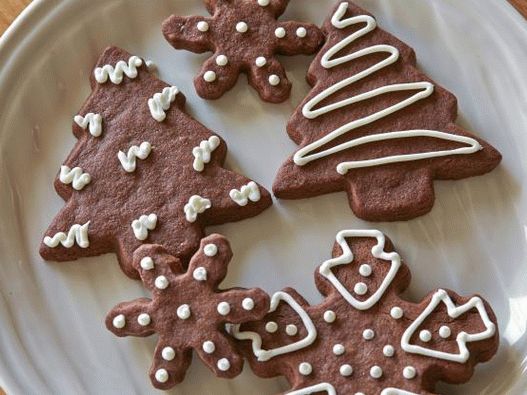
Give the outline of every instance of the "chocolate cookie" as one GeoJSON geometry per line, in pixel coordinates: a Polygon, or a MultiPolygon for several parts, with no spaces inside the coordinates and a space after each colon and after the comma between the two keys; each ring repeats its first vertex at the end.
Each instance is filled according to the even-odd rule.
{"type": "Polygon", "coordinates": [[[272,190],[278,198],[299,199],[339,191],[347,191],[351,208],[358,217],[372,221],[408,220],[431,211],[434,201],[433,179],[455,180],[486,173],[495,168],[501,160],[500,154],[491,146],[454,123],[457,116],[456,98],[417,69],[415,54],[407,45],[377,27],[376,20],[369,14],[349,1],[340,2],[322,27],[328,40],[309,69],[307,78],[313,89],[291,117],[287,128],[289,137],[301,147],[279,170],[272,190]]]}
{"type": "Polygon", "coordinates": [[[295,290],[287,289],[272,295],[269,313],[263,320],[231,327],[230,332],[241,341],[244,355],[248,356],[252,368],[259,377],[285,376],[292,387],[290,395],[323,394],[333,395],[366,394],[398,395],[433,394],[438,381],[461,383],[469,380],[477,363],[489,360],[497,350],[499,340],[496,319],[489,305],[480,296],[462,297],[451,291],[440,289],[431,293],[418,303],[413,303],[399,297],[410,283],[410,272],[390,243],[381,232],[374,230],[346,230],[338,233],[332,259],[323,263],[315,273],[316,286],[326,299],[318,305],[310,306],[295,290]]]}
{"type": "Polygon", "coordinates": [[[116,251],[123,271],[129,276],[137,279],[137,271],[130,266],[132,252],[144,243],[161,244],[172,254],[186,262],[198,247],[206,226],[239,220],[257,215],[272,204],[271,197],[265,189],[245,177],[223,168],[227,151],[226,142],[184,112],[185,98],[177,87],[165,84],[148,71],[142,59],[112,46],[106,50],[98,62],[91,79],[92,93],[74,120],[73,130],[78,141],[62,167],[55,181],[55,189],[67,203],[53,220],[40,247],[41,256],[47,260],[65,261],[116,251]]]}
{"type": "Polygon", "coordinates": [[[197,53],[214,52],[213,56],[205,62],[200,73],[194,81],[197,92],[204,99],[217,99],[234,86],[240,73],[247,73],[249,84],[256,89],[263,100],[276,103],[286,100],[290,96],[291,85],[282,66],[276,58],[276,55],[314,54],[323,43],[323,35],[314,24],[286,21],[282,22],[276,20],[287,8],[289,0],[205,0],[205,4],[212,17],[192,16],[188,17],[172,16],[163,23],[163,33],[169,43],[177,49],[184,49],[197,53]]]}
{"type": "Polygon", "coordinates": [[[192,359],[193,349],[202,361],[219,377],[231,378],[242,372],[243,360],[234,347],[234,341],[224,331],[225,323],[241,323],[261,318],[265,315],[269,301],[268,295],[259,289],[243,289],[217,290],[227,273],[227,267],[232,255],[228,241],[220,235],[212,235],[202,240],[200,250],[192,257],[187,271],[183,270],[181,262],[159,245],[143,245],[134,254],[133,265],[140,275],[145,287],[152,292],[153,299],[142,298],[119,304],[106,317],[106,327],[118,336],[149,336],[157,332],[159,336],[150,373],[153,386],[160,389],[169,389],[183,380],[192,359]]]}

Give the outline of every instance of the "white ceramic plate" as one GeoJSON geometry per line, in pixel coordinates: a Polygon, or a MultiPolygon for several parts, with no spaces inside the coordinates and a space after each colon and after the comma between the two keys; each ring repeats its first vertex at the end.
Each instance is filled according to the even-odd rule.
{"type": "MultiPolygon", "coordinates": [[[[270,188],[277,167],[296,148],[283,130],[289,115],[308,90],[304,77],[310,58],[283,58],[295,87],[291,100],[281,105],[264,104],[241,78],[235,89],[216,102],[199,100],[192,87],[192,78],[205,57],[170,48],[160,33],[160,22],[170,14],[205,14],[204,8],[199,0],[35,0],[0,41],[0,368],[1,384],[9,394],[153,394],[147,375],[155,339],[116,338],[103,327],[104,314],[115,304],[144,294],[140,284],[125,277],[119,270],[115,256],[111,255],[64,264],[47,264],[38,256],[38,245],[48,224],[63,203],[51,186],[57,170],[74,143],[70,121],[89,93],[88,76],[102,48],[112,43],[158,63],[161,78],[180,87],[187,96],[191,113],[224,136],[230,148],[229,165],[270,188]]],[[[210,229],[228,235],[236,252],[226,286],[261,286],[270,292],[292,285],[314,302],[320,299],[311,278],[315,266],[328,257],[337,230],[352,227],[378,227],[391,237],[414,273],[409,297],[417,299],[436,287],[448,287],[467,295],[479,291],[494,305],[501,329],[501,349],[491,362],[479,366],[471,383],[459,387],[440,386],[443,394],[524,394],[527,387],[527,223],[527,80],[525,76],[527,23],[505,0],[362,0],[357,2],[376,14],[382,26],[416,48],[421,67],[433,78],[459,96],[461,123],[495,145],[505,155],[502,165],[489,175],[457,182],[436,182],[436,204],[431,214],[410,222],[368,225],[354,218],[343,193],[305,200],[277,202],[275,206],[254,219],[210,229]]],[[[234,381],[217,380],[196,358],[184,382],[172,392],[176,394],[272,394],[288,388],[284,381],[257,379],[248,369],[234,381]]],[[[284,17],[321,22],[331,8],[332,0],[294,0],[284,17]]]]}

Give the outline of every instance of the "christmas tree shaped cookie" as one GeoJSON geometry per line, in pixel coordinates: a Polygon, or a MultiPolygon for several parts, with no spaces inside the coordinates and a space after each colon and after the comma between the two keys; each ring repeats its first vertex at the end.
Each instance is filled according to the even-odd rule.
{"type": "Polygon", "coordinates": [[[292,116],[288,125],[288,135],[301,147],[279,170],[273,188],[276,197],[287,199],[297,199],[339,191],[347,191],[351,207],[357,216],[365,220],[378,221],[406,220],[426,213],[431,210],[434,200],[433,179],[455,180],[486,173],[495,168],[501,160],[500,154],[491,146],[454,123],[457,115],[456,98],[417,69],[414,51],[393,36],[378,28],[373,17],[349,1],[339,2],[323,28],[328,40],[308,70],[308,81],[314,88],[292,116]]]}
{"type": "Polygon", "coordinates": [[[92,94],[74,120],[73,130],[78,141],[63,165],[55,182],[55,188],[66,204],[53,220],[41,244],[40,253],[47,260],[64,261],[111,252],[117,252],[123,271],[128,275],[137,278],[137,271],[130,266],[132,252],[144,243],[162,244],[170,254],[177,256],[185,262],[198,247],[205,226],[239,220],[257,215],[272,203],[269,193],[256,183],[240,175],[222,168],[228,148],[223,140],[184,112],[185,98],[177,87],[165,84],[148,71],[143,60],[113,46],[107,49],[98,62],[91,79],[92,94]]]}
{"type": "Polygon", "coordinates": [[[285,376],[292,387],[289,395],[327,394],[332,395],[366,394],[399,395],[434,394],[436,382],[462,383],[469,380],[477,363],[489,360],[496,352],[499,340],[496,319],[489,305],[480,296],[462,297],[451,291],[440,289],[431,293],[418,303],[413,303],[399,297],[410,283],[410,272],[390,243],[381,232],[373,230],[344,230],[337,235],[333,258],[323,263],[314,274],[318,290],[326,297],[322,303],[311,306],[291,288],[272,295],[269,314],[262,320],[230,327],[231,334],[242,342],[244,354],[248,356],[253,370],[261,377],[285,376]]]}
{"type": "Polygon", "coordinates": [[[134,254],[133,265],[140,275],[145,287],[152,292],[153,299],[143,298],[117,305],[108,315],[106,321],[107,328],[118,336],[137,336],[144,337],[157,333],[159,336],[150,373],[152,384],[158,389],[167,389],[182,381],[191,362],[193,349],[206,365],[220,377],[231,378],[239,374],[243,366],[243,360],[236,350],[234,341],[225,331],[225,323],[241,323],[261,318],[266,314],[269,301],[268,295],[259,289],[242,289],[218,290],[218,286],[227,274],[227,267],[232,255],[229,243],[221,235],[211,235],[203,240],[198,251],[191,260],[187,271],[183,270],[180,261],[168,254],[163,247],[155,245],[143,245],[134,254]]]}
{"type": "Polygon", "coordinates": [[[289,21],[278,21],[277,18],[285,12],[289,0],[204,0],[211,17],[192,16],[188,17],[172,16],[163,23],[163,34],[171,45],[178,49],[183,49],[198,53],[215,52],[204,64],[200,73],[194,81],[198,94],[205,99],[217,99],[234,86],[240,73],[246,73],[250,85],[256,89],[263,100],[270,102],[282,102],[289,97],[291,86],[283,67],[277,59],[276,55],[314,54],[323,42],[323,35],[314,24],[289,21]]]}

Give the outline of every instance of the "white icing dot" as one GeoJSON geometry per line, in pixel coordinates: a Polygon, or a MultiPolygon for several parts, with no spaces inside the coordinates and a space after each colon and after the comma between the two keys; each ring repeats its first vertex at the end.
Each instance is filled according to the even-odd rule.
{"type": "Polygon", "coordinates": [[[144,270],[150,270],[154,268],[154,263],[152,258],[150,257],[145,257],[141,259],[140,264],[141,268],[144,270]]]}
{"type": "Polygon", "coordinates": [[[229,303],[225,302],[220,302],[217,307],[217,310],[220,315],[225,316],[229,314],[231,310],[229,303]]]}
{"type": "Polygon", "coordinates": [[[365,283],[361,282],[358,283],[354,285],[354,292],[359,295],[363,295],[367,293],[368,289],[367,285],[365,283]]]}
{"type": "Polygon", "coordinates": [[[203,78],[205,81],[210,83],[215,81],[217,77],[215,72],[210,70],[204,73],[203,78]]]}
{"type": "Polygon", "coordinates": [[[383,352],[384,356],[388,357],[392,357],[393,356],[395,352],[394,347],[390,345],[386,345],[385,347],[384,345],[383,352]]]}
{"type": "Polygon", "coordinates": [[[227,358],[222,358],[217,362],[217,366],[220,371],[226,371],[230,369],[231,365],[227,358]]]}
{"type": "Polygon", "coordinates": [[[161,354],[162,354],[162,358],[167,361],[172,361],[175,357],[175,351],[172,347],[166,346],[168,347],[164,347],[161,354]]]}
{"type": "Polygon", "coordinates": [[[341,344],[335,344],[332,350],[335,355],[339,356],[345,353],[345,347],[341,344]]]}
{"type": "Polygon", "coordinates": [[[278,330],[278,326],[276,322],[272,321],[268,322],[267,322],[265,326],[265,330],[269,333],[274,333],[278,330]]]}
{"type": "Polygon", "coordinates": [[[150,316],[146,313],[143,313],[138,316],[137,321],[141,326],[146,326],[150,324],[151,320],[150,316]]]}
{"type": "Polygon", "coordinates": [[[201,21],[197,23],[197,29],[202,32],[207,32],[209,29],[209,24],[205,21],[201,21]]]}
{"type": "Polygon", "coordinates": [[[342,376],[346,377],[350,376],[353,372],[353,370],[352,366],[348,364],[345,364],[340,367],[339,371],[342,376]]]}
{"type": "Polygon", "coordinates": [[[205,341],[202,346],[203,351],[208,354],[212,354],[215,350],[215,344],[211,341],[205,341]]]}
{"type": "Polygon", "coordinates": [[[307,30],[303,27],[299,27],[296,31],[296,35],[301,38],[307,37],[306,36],[307,34],[307,30]]]}
{"type": "Polygon", "coordinates": [[[244,298],[242,302],[242,308],[245,310],[249,311],[253,309],[255,304],[254,305],[254,300],[251,298],[244,298]]]}
{"type": "Polygon", "coordinates": [[[278,27],[274,32],[276,37],[279,38],[284,38],[286,34],[286,30],[282,27],[278,27]]]}
{"type": "Polygon", "coordinates": [[[372,268],[370,265],[366,264],[362,264],[359,269],[359,272],[361,276],[365,277],[369,277],[372,273],[372,268]]]}
{"type": "Polygon", "coordinates": [[[158,382],[163,383],[167,382],[169,378],[169,375],[167,370],[162,368],[160,369],[158,369],[155,373],[155,377],[158,382]]]}
{"type": "Polygon", "coordinates": [[[411,366],[408,366],[403,369],[403,377],[406,379],[411,379],[415,378],[416,374],[417,373],[415,368],[411,366]]]}
{"type": "Polygon", "coordinates": [[[205,268],[203,267],[197,267],[193,272],[193,278],[198,281],[206,281],[207,277],[207,272],[205,268]]]}
{"type": "Polygon", "coordinates": [[[228,60],[227,56],[223,55],[218,55],[216,58],[216,63],[217,65],[222,67],[227,65],[228,64],[228,60]]]}
{"type": "Polygon", "coordinates": [[[361,392],[358,392],[353,395],[365,395],[365,394],[361,392]]]}
{"type": "Polygon", "coordinates": [[[261,68],[262,67],[266,65],[267,61],[265,57],[261,56],[259,57],[257,57],[255,61],[256,66],[261,68]]]}
{"type": "Polygon", "coordinates": [[[375,336],[375,332],[371,329],[365,329],[362,335],[365,340],[372,340],[375,336]]]}
{"type": "Polygon", "coordinates": [[[403,316],[403,310],[399,307],[396,306],[392,308],[390,312],[391,317],[395,319],[401,319],[403,316]]]}
{"type": "Polygon", "coordinates": [[[430,331],[426,330],[422,330],[419,335],[420,340],[424,342],[428,342],[431,341],[432,337],[432,335],[430,331]]]}
{"type": "Polygon", "coordinates": [[[241,21],[236,24],[236,29],[239,33],[243,33],[247,32],[248,28],[248,26],[246,22],[241,21]]]}
{"type": "Polygon", "coordinates": [[[305,376],[310,375],[312,372],[312,366],[311,364],[306,362],[303,362],[299,364],[299,368],[298,369],[300,374],[304,375],[305,376]]]}
{"type": "Polygon", "coordinates": [[[270,2],[270,0],[258,0],[258,4],[263,7],[268,6],[270,2]]]}
{"type": "Polygon", "coordinates": [[[161,289],[165,289],[168,287],[169,283],[168,279],[163,275],[161,275],[156,278],[154,283],[156,288],[161,289]]]}
{"type": "Polygon", "coordinates": [[[122,314],[118,314],[120,315],[115,316],[112,322],[113,326],[118,329],[122,329],[126,324],[126,319],[124,315],[122,314]]]}
{"type": "Polygon", "coordinates": [[[373,378],[378,379],[382,377],[383,373],[383,372],[382,368],[376,365],[370,369],[370,376],[373,378]]]}
{"type": "Polygon", "coordinates": [[[180,319],[184,320],[188,319],[191,315],[191,313],[190,306],[187,304],[182,304],[184,305],[180,305],[177,309],[177,315],[180,319]]]}
{"type": "Polygon", "coordinates": [[[439,330],[439,336],[444,339],[449,338],[451,335],[451,329],[447,326],[441,326],[439,330]]]}
{"type": "Polygon", "coordinates": [[[208,244],[204,246],[204,254],[209,257],[212,257],[216,255],[218,251],[218,249],[216,245],[214,244],[208,244]]]}
{"type": "Polygon", "coordinates": [[[270,75],[268,80],[270,85],[275,86],[276,86],[281,83],[280,82],[281,80],[279,76],[275,74],[271,74],[273,75],[270,75]]]}
{"type": "Polygon", "coordinates": [[[290,324],[286,326],[286,331],[287,335],[291,336],[295,336],[298,332],[298,327],[297,329],[296,325],[290,324]]]}
{"type": "Polygon", "coordinates": [[[333,323],[336,319],[336,314],[331,310],[329,310],[325,312],[323,317],[325,322],[329,323],[333,323]]]}

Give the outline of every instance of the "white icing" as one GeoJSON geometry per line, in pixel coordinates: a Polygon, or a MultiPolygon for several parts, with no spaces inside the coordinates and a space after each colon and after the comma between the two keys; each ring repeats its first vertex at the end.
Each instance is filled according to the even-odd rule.
{"type": "Polygon", "coordinates": [[[196,171],[200,172],[204,170],[204,165],[210,162],[211,158],[211,154],[220,144],[220,139],[216,136],[211,136],[208,140],[204,140],[200,142],[199,146],[193,148],[192,153],[194,157],[193,167],[196,171]]]}
{"type": "Polygon", "coordinates": [[[205,21],[199,21],[197,24],[197,29],[201,32],[207,32],[209,29],[209,24],[205,21]]]}
{"type": "Polygon", "coordinates": [[[172,361],[175,357],[175,350],[171,347],[167,346],[162,349],[162,358],[167,361],[172,361]]]}
{"type": "Polygon", "coordinates": [[[168,279],[163,275],[161,275],[157,277],[154,282],[155,287],[162,290],[166,289],[168,287],[169,283],[168,279]]]}
{"type": "Polygon", "coordinates": [[[145,64],[149,72],[154,73],[156,73],[158,70],[157,64],[153,61],[151,60],[147,60],[146,59],[145,64]]]}
{"type": "Polygon", "coordinates": [[[74,116],[74,122],[80,127],[85,130],[88,129],[90,134],[95,137],[99,137],[102,133],[102,116],[99,114],[89,113],[84,116],[78,115],[74,116]]]}
{"type": "Polygon", "coordinates": [[[271,297],[269,313],[274,312],[281,301],[287,303],[300,317],[307,331],[307,335],[302,339],[296,342],[283,346],[268,350],[262,349],[262,338],[258,333],[248,331],[240,332],[240,325],[233,325],[231,330],[232,336],[239,340],[251,340],[253,352],[259,361],[267,361],[276,356],[285,354],[300,350],[310,345],[316,340],[317,334],[316,328],[306,311],[295,301],[293,297],[285,292],[281,291],[276,293],[271,297]]]}
{"type": "Polygon", "coordinates": [[[248,26],[246,22],[241,21],[236,24],[236,31],[240,33],[244,33],[248,31],[248,26]]]}
{"type": "Polygon", "coordinates": [[[122,314],[118,314],[120,315],[115,316],[112,322],[113,326],[118,329],[123,329],[126,324],[126,319],[124,315],[122,314]]]}
{"type": "Polygon", "coordinates": [[[394,388],[387,388],[383,390],[380,395],[420,395],[416,393],[415,393],[400,389],[394,388]]]}
{"type": "Polygon", "coordinates": [[[358,282],[354,287],[354,292],[359,295],[364,295],[368,292],[368,288],[366,284],[361,282],[358,282]]]}
{"type": "Polygon", "coordinates": [[[390,316],[394,319],[400,319],[403,317],[404,313],[402,309],[400,307],[396,306],[390,310],[390,316]]]}
{"type": "Polygon", "coordinates": [[[217,366],[220,371],[227,371],[230,369],[231,365],[227,358],[222,358],[217,362],[217,366]]]}
{"type": "Polygon", "coordinates": [[[74,189],[78,191],[83,189],[86,185],[90,183],[92,177],[87,173],[83,172],[83,170],[79,167],[75,167],[72,169],[65,165],[62,165],[60,171],[59,179],[62,183],[67,184],[71,184],[74,189]]]}
{"type": "Polygon", "coordinates": [[[276,28],[274,33],[277,38],[284,38],[286,35],[286,31],[283,27],[280,27],[276,28]]]}
{"type": "Polygon", "coordinates": [[[140,264],[141,268],[144,270],[152,270],[154,267],[154,262],[152,258],[150,257],[145,257],[141,259],[140,264]]]}
{"type": "Polygon", "coordinates": [[[225,316],[229,314],[231,310],[229,303],[222,301],[224,302],[220,302],[217,307],[217,310],[220,315],[225,316]]]}
{"type": "Polygon", "coordinates": [[[141,215],[139,219],[133,221],[131,225],[132,229],[133,229],[134,235],[138,240],[143,241],[148,237],[150,231],[155,229],[157,224],[157,215],[152,213],[148,215],[141,215]]]}
{"type": "Polygon", "coordinates": [[[443,326],[441,326],[439,330],[439,336],[444,339],[446,339],[450,337],[451,335],[451,328],[445,325],[443,326]]]}
{"type": "Polygon", "coordinates": [[[191,310],[189,305],[187,304],[181,304],[177,309],[176,313],[179,319],[186,320],[191,317],[191,310]]]}
{"type": "Polygon", "coordinates": [[[209,257],[212,257],[216,255],[218,251],[218,247],[214,244],[210,243],[206,245],[205,245],[203,250],[205,255],[209,257]]]}
{"type": "Polygon", "coordinates": [[[342,296],[351,305],[355,308],[361,310],[367,310],[374,306],[380,299],[393,280],[401,265],[401,257],[395,252],[384,252],[385,241],[385,237],[383,233],[377,230],[344,230],[337,233],[336,240],[343,252],[341,256],[327,260],[320,266],[319,270],[320,274],[328,279],[342,296]],[[332,271],[332,267],[352,263],[354,259],[353,254],[346,240],[349,237],[369,237],[377,239],[377,244],[372,248],[371,252],[374,257],[382,260],[391,262],[390,268],[384,279],[377,290],[370,295],[366,300],[362,301],[356,299],[336,277],[332,271]]]}
{"type": "Polygon", "coordinates": [[[245,206],[248,204],[249,200],[253,202],[257,202],[261,199],[261,194],[258,186],[253,180],[246,185],[243,185],[240,190],[232,189],[229,194],[230,198],[236,203],[240,206],[245,206]]]}
{"type": "Polygon", "coordinates": [[[267,322],[265,326],[265,330],[269,333],[274,333],[278,330],[278,326],[276,322],[272,321],[268,322],[267,322]]]}
{"type": "Polygon", "coordinates": [[[99,67],[94,70],[94,75],[96,80],[99,84],[103,84],[107,82],[108,77],[113,84],[119,84],[123,81],[124,75],[131,79],[137,78],[138,74],[137,68],[143,65],[143,60],[136,56],[131,56],[127,62],[120,60],[115,66],[109,65],[104,65],[103,67],[99,67]]]}
{"type": "Polygon", "coordinates": [[[335,344],[332,350],[333,354],[339,356],[345,353],[345,347],[341,344],[335,344]]]}
{"type": "Polygon", "coordinates": [[[212,341],[205,341],[202,346],[203,351],[208,354],[213,354],[216,348],[215,345],[212,341]]]}
{"type": "Polygon", "coordinates": [[[406,379],[411,379],[415,378],[417,373],[415,368],[411,366],[408,366],[403,369],[403,377],[406,379]]]}
{"type": "Polygon", "coordinates": [[[393,357],[395,351],[394,347],[390,345],[385,345],[383,349],[383,355],[387,357],[393,357]]]}
{"type": "Polygon", "coordinates": [[[383,371],[381,367],[377,366],[373,366],[370,370],[370,376],[375,379],[378,379],[382,377],[383,373],[383,371]]]}
{"type": "Polygon", "coordinates": [[[445,290],[439,289],[432,297],[429,304],[410,326],[405,331],[401,339],[401,346],[405,352],[423,355],[429,357],[461,363],[466,363],[470,356],[470,353],[467,347],[468,342],[482,341],[491,337],[495,334],[496,329],[494,324],[490,319],[484,305],[483,301],[478,297],[473,297],[466,303],[457,307],[445,290]],[[415,332],[422,324],[426,319],[437,307],[441,302],[446,306],[449,317],[456,318],[474,308],[477,310],[485,327],[485,331],[470,334],[462,331],[458,334],[456,339],[459,349],[459,353],[451,353],[430,349],[409,343],[411,338],[415,332]]]}
{"type": "Polygon", "coordinates": [[[198,195],[193,195],[189,200],[189,201],[184,207],[184,212],[186,216],[186,220],[192,223],[196,221],[198,214],[200,214],[211,207],[212,207],[211,201],[198,195]]]}
{"type": "Polygon", "coordinates": [[[310,395],[316,393],[322,392],[326,392],[327,394],[328,395],[337,395],[337,393],[335,389],[332,384],[326,383],[321,383],[319,384],[318,384],[301,389],[289,392],[287,392],[287,395],[310,395]]]}
{"type": "Polygon", "coordinates": [[[366,340],[372,340],[375,336],[375,332],[371,329],[365,329],[363,332],[363,338],[366,340]]]}
{"type": "Polygon", "coordinates": [[[151,323],[151,319],[148,313],[142,313],[137,317],[137,321],[139,325],[143,326],[147,326],[151,323]]]}
{"type": "Polygon", "coordinates": [[[392,163],[403,162],[454,155],[465,155],[474,153],[482,149],[481,145],[473,138],[432,130],[416,130],[396,131],[376,134],[355,138],[327,149],[320,149],[341,136],[349,132],[384,118],[432,95],[435,86],[427,81],[420,82],[402,83],[384,86],[321,107],[313,111],[318,104],[345,88],[398,61],[400,55],[398,49],[389,45],[373,45],[342,56],[335,59],[331,59],[347,46],[376,29],[377,25],[373,17],[366,15],[361,15],[343,19],[349,4],[342,1],[332,19],[332,25],[339,29],[358,24],[366,24],[328,50],[321,59],[321,65],[327,69],[373,54],[383,53],[390,54],[387,58],[354,75],[344,79],[321,92],[306,103],[302,111],[303,115],[309,119],[313,119],[341,108],[392,92],[419,91],[410,97],[382,110],[350,122],[330,132],[320,139],[302,148],[294,154],[294,161],[296,165],[302,166],[315,160],[355,147],[381,141],[419,137],[426,137],[466,144],[466,147],[447,150],[389,156],[372,159],[344,162],[338,164],[337,169],[338,174],[345,174],[351,169],[376,166],[392,163]]]}
{"type": "Polygon", "coordinates": [[[167,382],[169,378],[169,375],[167,370],[163,368],[156,370],[155,375],[156,381],[163,383],[167,382]]]}
{"type": "Polygon", "coordinates": [[[247,311],[250,311],[254,309],[255,304],[253,299],[251,298],[244,298],[242,302],[242,308],[247,311]]]}
{"type": "Polygon", "coordinates": [[[353,374],[353,370],[352,366],[348,364],[345,364],[340,367],[339,371],[342,376],[347,377],[353,374]]]}
{"type": "Polygon", "coordinates": [[[163,122],[166,118],[166,113],[170,108],[180,90],[175,86],[165,87],[161,93],[155,93],[152,98],[148,99],[148,105],[151,115],[155,120],[159,122],[163,122]]]}
{"type": "Polygon", "coordinates": [[[312,372],[312,366],[310,363],[306,362],[302,362],[301,364],[300,362],[298,369],[299,373],[305,376],[310,375],[312,372]]]}
{"type": "Polygon", "coordinates": [[[217,78],[217,76],[215,72],[211,70],[204,72],[203,78],[205,81],[210,83],[215,81],[217,78]]]}
{"type": "Polygon", "coordinates": [[[150,154],[152,149],[150,142],[145,141],[140,144],[140,146],[133,145],[133,146],[129,148],[127,155],[122,151],[118,151],[118,158],[123,168],[126,172],[131,173],[135,171],[137,163],[137,158],[143,160],[147,158],[150,154]]]}
{"type": "Polygon", "coordinates": [[[227,56],[223,55],[218,55],[216,58],[216,64],[221,67],[223,67],[227,65],[228,64],[228,60],[227,56]]]}
{"type": "Polygon", "coordinates": [[[275,74],[273,74],[269,76],[268,81],[271,86],[276,86],[280,84],[281,80],[279,76],[275,74]]]}
{"type": "Polygon", "coordinates": [[[307,32],[306,28],[303,27],[299,27],[296,31],[296,35],[300,38],[305,38],[307,36],[307,32]]]}
{"type": "Polygon", "coordinates": [[[366,264],[362,264],[359,269],[359,274],[364,277],[369,277],[372,273],[372,268],[370,265],[366,264]]]}
{"type": "Polygon", "coordinates": [[[329,323],[333,323],[336,319],[336,315],[332,310],[328,310],[324,312],[323,318],[325,322],[329,323]]]}
{"type": "Polygon", "coordinates": [[[88,248],[89,246],[88,229],[90,222],[90,220],[83,225],[75,224],[71,226],[67,234],[63,232],[57,232],[53,237],[46,236],[43,241],[45,245],[51,248],[55,248],[61,244],[64,248],[69,248],[73,247],[75,243],[82,248],[88,248]]]}
{"type": "Polygon", "coordinates": [[[426,330],[422,330],[419,335],[420,340],[424,342],[430,342],[432,339],[432,335],[430,331],[426,330]]]}
{"type": "Polygon", "coordinates": [[[259,5],[263,7],[265,7],[269,5],[270,4],[270,0],[257,0],[259,5]]]}
{"type": "Polygon", "coordinates": [[[261,56],[259,57],[257,57],[255,61],[256,66],[260,68],[266,65],[267,61],[265,57],[261,56]]]}
{"type": "Polygon", "coordinates": [[[193,272],[193,278],[198,281],[206,281],[207,277],[207,272],[205,268],[203,267],[197,267],[193,272]]]}
{"type": "Polygon", "coordinates": [[[295,336],[298,332],[298,327],[297,329],[296,325],[290,324],[286,326],[286,334],[290,336],[295,336]]]}

